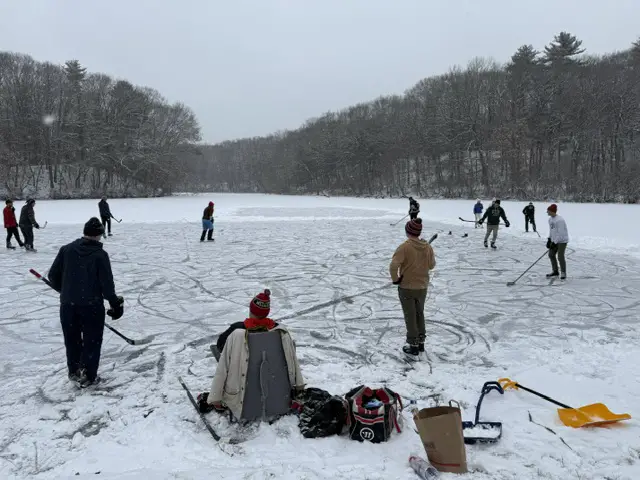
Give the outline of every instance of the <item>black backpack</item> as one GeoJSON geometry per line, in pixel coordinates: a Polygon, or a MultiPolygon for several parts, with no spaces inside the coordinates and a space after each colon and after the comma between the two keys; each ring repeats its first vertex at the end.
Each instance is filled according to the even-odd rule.
{"type": "Polygon", "coordinates": [[[294,400],[294,408],[298,410],[300,414],[299,419],[299,427],[302,434],[305,438],[319,438],[341,433],[347,418],[347,409],[341,397],[333,396],[328,392],[317,388],[308,388],[294,400]]]}

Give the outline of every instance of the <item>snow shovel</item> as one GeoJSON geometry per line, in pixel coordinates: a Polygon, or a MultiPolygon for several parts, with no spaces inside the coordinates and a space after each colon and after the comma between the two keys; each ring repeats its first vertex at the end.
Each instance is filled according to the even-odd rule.
{"type": "Polygon", "coordinates": [[[615,414],[608,409],[604,404],[600,403],[590,404],[576,409],[561,403],[547,396],[523,386],[507,378],[498,379],[504,390],[511,388],[524,390],[559,406],[563,408],[558,409],[558,414],[563,424],[575,428],[595,426],[599,426],[630,419],[632,418],[629,414],[615,414]]]}
{"type": "Polygon", "coordinates": [[[501,394],[505,393],[502,387],[498,382],[491,381],[484,384],[476,407],[475,422],[468,421],[462,422],[464,441],[465,444],[487,443],[495,443],[501,438],[502,432],[502,422],[480,422],[479,419],[481,405],[485,395],[494,389],[501,394]]]}

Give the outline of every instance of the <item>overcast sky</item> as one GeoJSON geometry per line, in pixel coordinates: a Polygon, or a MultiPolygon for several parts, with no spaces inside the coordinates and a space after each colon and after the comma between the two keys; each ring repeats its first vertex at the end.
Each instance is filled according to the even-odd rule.
{"type": "Polygon", "coordinates": [[[451,65],[465,64],[475,56],[491,57],[504,63],[521,44],[532,44],[540,50],[562,29],[578,36],[589,53],[603,53],[627,48],[640,34],[640,0],[210,0],[0,0],[0,49],[30,54],[36,59],[61,64],[70,59],[77,59],[92,72],[101,72],[158,90],[171,101],[180,101],[190,106],[199,118],[204,141],[213,142],[295,128],[309,118],[385,94],[402,93],[423,77],[446,72],[451,65]]]}

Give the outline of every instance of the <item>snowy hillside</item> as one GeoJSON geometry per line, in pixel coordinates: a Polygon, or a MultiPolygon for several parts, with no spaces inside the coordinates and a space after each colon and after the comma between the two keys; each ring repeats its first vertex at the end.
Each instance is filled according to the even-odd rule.
{"type": "MultiPolygon", "coordinates": [[[[635,370],[640,360],[640,243],[640,206],[559,204],[571,237],[568,253],[568,281],[550,286],[544,275],[550,268],[544,259],[513,287],[506,287],[546,250],[546,205],[536,204],[541,237],[523,232],[522,203],[503,203],[513,227],[501,230],[497,252],[484,249],[480,232],[457,218],[471,218],[472,201],[421,201],[425,237],[440,233],[433,245],[438,263],[427,300],[427,359],[412,367],[400,358],[405,328],[396,290],[388,285],[388,264],[395,247],[404,239],[403,222],[390,226],[406,213],[408,201],[214,194],[210,195],[110,201],[112,213],[123,222],[113,224],[114,236],[104,242],[113,264],[117,292],[125,297],[125,317],[111,324],[134,339],[152,337],[151,343],[133,347],[106,331],[100,372],[106,382],[97,392],[79,392],[67,381],[57,297],[28,273],[29,267],[46,273],[60,245],[80,236],[83,222],[97,213],[97,200],[42,201],[36,204],[36,218],[48,228],[36,232],[37,254],[3,250],[0,254],[0,478],[156,478],[415,479],[406,461],[410,453],[425,454],[407,413],[404,432],[382,445],[361,444],[342,437],[312,440],[301,438],[294,416],[263,426],[244,444],[215,443],[202,425],[176,379],[181,374],[195,393],[207,389],[216,366],[208,347],[229,323],[244,319],[250,298],[265,287],[272,289],[272,318],[281,319],[292,330],[307,384],[339,395],[360,384],[387,385],[422,407],[457,399],[463,407],[465,419],[472,419],[481,386],[486,381],[509,377],[575,407],[602,401],[615,413],[631,413],[633,420],[599,429],[571,429],[560,424],[555,407],[521,390],[486,396],[481,419],[503,422],[504,436],[495,446],[467,446],[469,475],[442,474],[443,479],[523,480],[528,479],[637,480],[640,469],[640,430],[637,425],[640,380],[635,370]],[[216,243],[201,245],[199,217],[210,199],[216,202],[216,243]]],[[[225,437],[235,436],[233,428],[210,413],[215,428],[225,437]]]]}

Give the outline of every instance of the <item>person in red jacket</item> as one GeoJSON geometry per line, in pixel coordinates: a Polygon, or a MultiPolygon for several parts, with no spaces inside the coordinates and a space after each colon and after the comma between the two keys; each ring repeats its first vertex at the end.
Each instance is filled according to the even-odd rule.
{"type": "Polygon", "coordinates": [[[19,235],[18,226],[15,214],[15,209],[12,200],[6,200],[6,205],[3,211],[4,222],[4,226],[7,231],[6,244],[6,249],[16,249],[11,243],[12,236],[16,236],[15,237],[18,243],[21,248],[25,246],[21,239],[19,235]]]}

